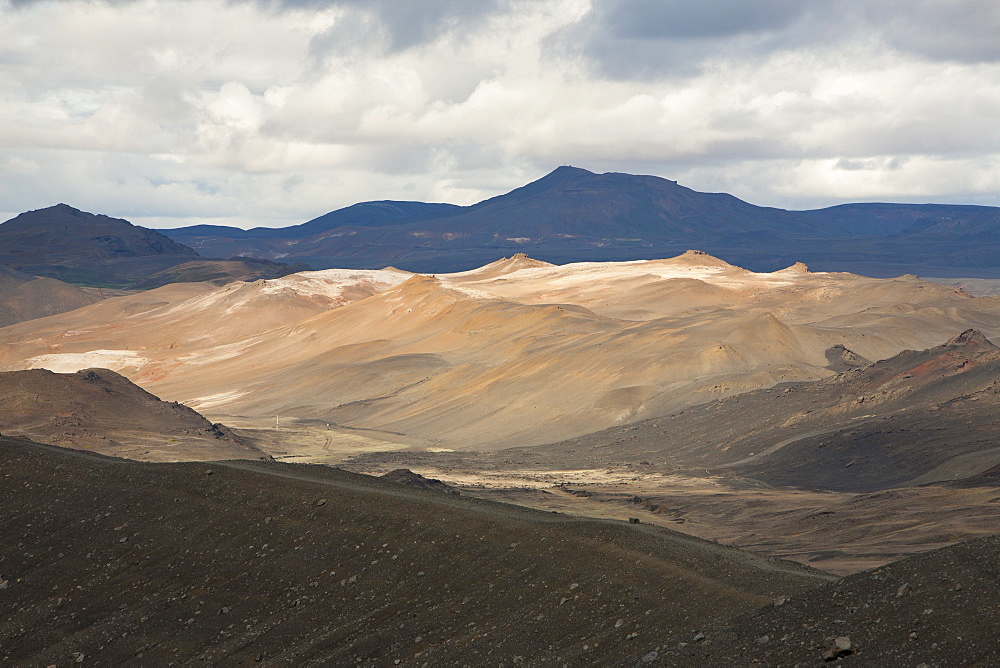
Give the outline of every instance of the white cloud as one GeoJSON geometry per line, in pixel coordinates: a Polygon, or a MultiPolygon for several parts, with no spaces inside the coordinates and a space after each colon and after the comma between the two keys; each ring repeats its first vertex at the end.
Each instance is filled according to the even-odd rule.
{"type": "Polygon", "coordinates": [[[994,37],[1000,21],[994,2],[964,1],[905,3],[844,0],[830,3],[760,2],[744,20],[745,4],[705,7],[696,3],[605,0],[398,3],[385,1],[241,3],[223,1],[0,3],[0,210],[19,211],[60,202],[162,226],[215,221],[271,225],[295,223],[359,200],[391,198],[470,203],[517,186],[560,165],[663,175],[700,190],[726,190],[755,203],[790,207],[869,199],[973,201],[1000,204],[996,170],[1000,154],[1000,50],[994,37]]]}

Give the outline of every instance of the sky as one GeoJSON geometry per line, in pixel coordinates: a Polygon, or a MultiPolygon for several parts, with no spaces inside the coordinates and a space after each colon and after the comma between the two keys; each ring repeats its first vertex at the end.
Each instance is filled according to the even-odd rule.
{"type": "Polygon", "coordinates": [[[1000,2],[993,0],[341,0],[228,1],[222,0],[0,0],[0,219],[60,202],[159,228],[205,223],[252,227],[296,224],[355,202],[386,199],[473,203],[539,178],[559,166],[663,176],[699,191],[728,192],[755,204],[805,210],[854,200],[1000,204],[1000,2]]]}

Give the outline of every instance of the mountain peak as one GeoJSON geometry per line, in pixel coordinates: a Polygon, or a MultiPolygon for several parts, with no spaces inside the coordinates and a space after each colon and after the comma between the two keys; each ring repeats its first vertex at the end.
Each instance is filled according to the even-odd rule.
{"type": "Polygon", "coordinates": [[[811,273],[809,268],[804,262],[794,262],[796,263],[774,273],[785,274],[806,274],[811,273]]]}
{"type": "Polygon", "coordinates": [[[47,211],[67,213],[72,215],[81,216],[85,213],[83,211],[65,203],[59,203],[53,206],[43,208],[36,211],[47,211]]]}
{"type": "Polygon", "coordinates": [[[732,264],[703,251],[689,249],[682,254],[668,260],[671,264],[675,264],[687,266],[710,267],[731,268],[736,268],[732,264]]]}
{"type": "Polygon", "coordinates": [[[555,169],[543,178],[557,177],[562,178],[584,176],[594,176],[595,173],[585,169],[563,164],[555,169]]]}
{"type": "Polygon", "coordinates": [[[978,330],[970,328],[943,344],[947,347],[964,347],[985,350],[998,350],[998,348],[978,330]]]}
{"type": "MultiPolygon", "coordinates": [[[[177,256],[176,264],[187,257],[198,257],[197,252],[168,238],[160,232],[135,225],[123,219],[82,211],[64,203],[23,213],[0,224],[0,264],[23,269],[29,274],[61,277],[67,275],[93,282],[133,282],[134,274],[116,275],[117,270],[103,265],[105,260],[159,256],[177,256]]],[[[151,260],[154,272],[172,264],[151,260]]],[[[123,265],[122,272],[135,271],[123,265]]]]}

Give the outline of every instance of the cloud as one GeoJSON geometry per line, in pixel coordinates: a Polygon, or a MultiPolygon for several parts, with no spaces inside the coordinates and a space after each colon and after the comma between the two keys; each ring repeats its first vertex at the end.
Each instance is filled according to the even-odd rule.
{"type": "Polygon", "coordinates": [[[151,221],[239,221],[246,225],[295,223],[360,200],[394,198],[470,203],[520,185],[566,163],[593,169],[655,173],[702,190],[726,190],[759,204],[798,206],[867,198],[998,202],[996,182],[983,169],[995,169],[1000,151],[999,11],[991,1],[785,1],[692,3],[675,0],[522,0],[395,2],[380,0],[226,2],[222,0],[107,2],[0,2],[0,209],[18,211],[64,201],[96,211],[151,221]]]}
{"type": "Polygon", "coordinates": [[[832,0],[828,2],[803,2],[799,0],[717,0],[695,3],[682,0],[597,0],[586,18],[553,39],[553,46],[572,49],[583,55],[593,67],[611,78],[644,79],[691,75],[721,60],[752,62],[785,50],[808,50],[835,48],[865,42],[931,61],[954,61],[970,63],[997,62],[1000,58],[1000,5],[990,0],[832,0]]]}
{"type": "MultiPolygon", "coordinates": [[[[501,11],[504,4],[498,0],[478,0],[472,3],[465,0],[423,0],[419,2],[401,2],[390,0],[342,0],[330,3],[288,0],[280,4],[285,7],[301,7],[334,6],[352,10],[366,19],[360,25],[378,26],[375,31],[383,30],[389,52],[397,52],[439,40],[444,33],[460,35],[474,30],[491,16],[501,11]]],[[[339,41],[349,37],[342,29],[335,32],[337,40],[327,40],[327,44],[335,47],[339,41]]]]}

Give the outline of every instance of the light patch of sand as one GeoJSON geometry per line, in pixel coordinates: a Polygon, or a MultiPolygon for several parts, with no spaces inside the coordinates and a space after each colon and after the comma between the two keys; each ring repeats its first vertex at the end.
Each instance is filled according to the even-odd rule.
{"type": "Polygon", "coordinates": [[[651,473],[641,473],[625,468],[561,469],[513,469],[472,471],[468,470],[440,469],[417,466],[413,469],[426,477],[436,478],[456,487],[495,489],[548,489],[560,485],[633,486],[637,485],[678,489],[723,489],[722,478],[695,478],[669,474],[651,473]]]}
{"type": "MultiPolygon", "coordinates": [[[[770,273],[754,273],[730,266],[721,266],[710,264],[675,264],[668,260],[638,260],[619,262],[581,262],[549,267],[536,267],[520,269],[505,275],[489,279],[482,288],[487,291],[490,284],[510,286],[517,284],[543,283],[551,290],[572,287],[593,287],[611,282],[643,275],[649,275],[659,280],[680,279],[694,279],[725,287],[738,288],[753,286],[765,287],[770,286],[788,285],[796,281],[798,275],[778,272],[770,273]]],[[[444,280],[462,276],[473,272],[464,272],[448,275],[438,275],[444,280]]]]}
{"type": "Polygon", "coordinates": [[[252,341],[240,341],[230,344],[215,346],[178,356],[176,361],[187,364],[206,364],[228,360],[239,356],[247,351],[247,349],[256,344],[252,341]]]}
{"type": "Polygon", "coordinates": [[[223,405],[240,398],[248,393],[247,391],[233,390],[198,397],[184,402],[188,406],[196,410],[201,411],[223,405]]]}
{"type": "Polygon", "coordinates": [[[47,369],[57,373],[73,373],[82,369],[95,368],[106,368],[116,371],[141,369],[150,360],[135,351],[99,349],[80,353],[55,353],[39,355],[29,358],[11,366],[8,370],[39,369],[47,369]]]}
{"type": "Polygon", "coordinates": [[[286,290],[291,290],[302,295],[324,297],[334,302],[342,299],[345,289],[361,283],[370,284],[377,293],[394,286],[412,277],[411,273],[395,269],[365,270],[329,269],[325,270],[301,272],[276,279],[264,280],[262,291],[266,294],[276,294],[286,290]]]}
{"type": "Polygon", "coordinates": [[[252,438],[260,449],[276,459],[305,463],[339,465],[353,456],[373,452],[393,452],[407,450],[420,445],[420,441],[383,432],[348,429],[314,420],[301,420],[290,417],[239,416],[215,414],[210,417],[213,421],[220,421],[230,427],[238,430],[240,434],[252,438]]]}

